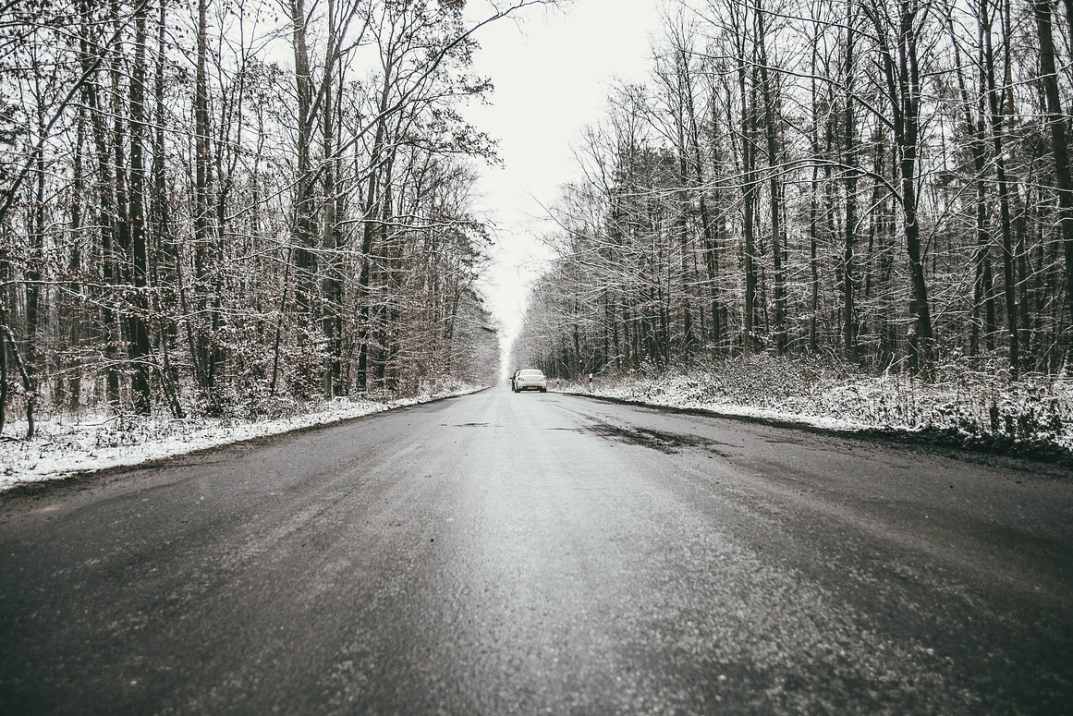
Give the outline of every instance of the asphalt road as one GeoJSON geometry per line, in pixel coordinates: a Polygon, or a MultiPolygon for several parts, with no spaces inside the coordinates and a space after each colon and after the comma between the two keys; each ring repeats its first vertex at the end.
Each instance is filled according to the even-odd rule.
{"type": "Polygon", "coordinates": [[[1056,468],[845,439],[722,419],[671,414],[556,394],[515,395],[501,387],[473,396],[400,410],[344,424],[191,456],[153,467],[0,498],[0,714],[581,714],[1073,714],[1073,475],[1056,468]]]}

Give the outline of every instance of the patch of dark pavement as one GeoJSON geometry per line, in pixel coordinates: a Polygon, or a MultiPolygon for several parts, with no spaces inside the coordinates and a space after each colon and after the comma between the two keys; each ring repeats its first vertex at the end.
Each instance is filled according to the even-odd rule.
{"type": "Polygon", "coordinates": [[[698,448],[705,449],[722,457],[730,456],[711,447],[717,442],[695,435],[665,432],[646,428],[619,426],[602,422],[585,426],[589,431],[601,437],[653,449],[666,454],[676,454],[683,448],[698,448]]]}

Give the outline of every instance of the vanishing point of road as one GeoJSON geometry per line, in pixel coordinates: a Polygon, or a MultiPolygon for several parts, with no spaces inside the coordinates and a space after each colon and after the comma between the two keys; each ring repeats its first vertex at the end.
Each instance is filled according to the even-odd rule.
{"type": "Polygon", "coordinates": [[[469,715],[542,714],[1073,714],[1073,475],[1059,468],[608,403],[558,393],[518,395],[499,389],[175,459],[158,465],[0,496],[0,714],[436,714],[469,715]]]}

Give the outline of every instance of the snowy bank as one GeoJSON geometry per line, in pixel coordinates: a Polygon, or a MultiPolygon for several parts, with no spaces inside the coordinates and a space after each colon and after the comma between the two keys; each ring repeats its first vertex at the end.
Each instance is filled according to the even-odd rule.
{"type": "Polygon", "coordinates": [[[6,436],[25,434],[26,423],[9,422],[0,441],[0,491],[23,484],[120,467],[133,466],[195,451],[320,425],[325,425],[392,409],[476,392],[484,388],[471,386],[457,386],[417,397],[381,401],[341,398],[305,406],[295,405],[292,414],[271,419],[244,420],[233,418],[197,418],[181,420],[166,418],[143,418],[127,415],[83,416],[74,421],[58,416],[37,420],[37,435],[31,440],[6,436]]]}
{"type": "Polygon", "coordinates": [[[1024,376],[1013,382],[1001,370],[973,371],[959,365],[941,366],[934,380],[927,382],[903,373],[863,374],[844,366],[758,355],[727,360],[701,369],[679,370],[659,375],[634,374],[615,377],[595,377],[591,390],[584,383],[567,385],[563,390],[635,403],[803,426],[829,431],[886,436],[1028,457],[1073,466],[1073,380],[1052,376],[1024,376]]]}

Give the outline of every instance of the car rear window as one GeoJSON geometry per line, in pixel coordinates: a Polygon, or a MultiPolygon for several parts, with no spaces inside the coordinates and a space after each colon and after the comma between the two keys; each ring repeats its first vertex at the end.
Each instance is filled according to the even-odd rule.
{"type": "Polygon", "coordinates": [[[542,371],[536,370],[524,370],[519,374],[527,377],[542,377],[543,375],[542,371]]]}

